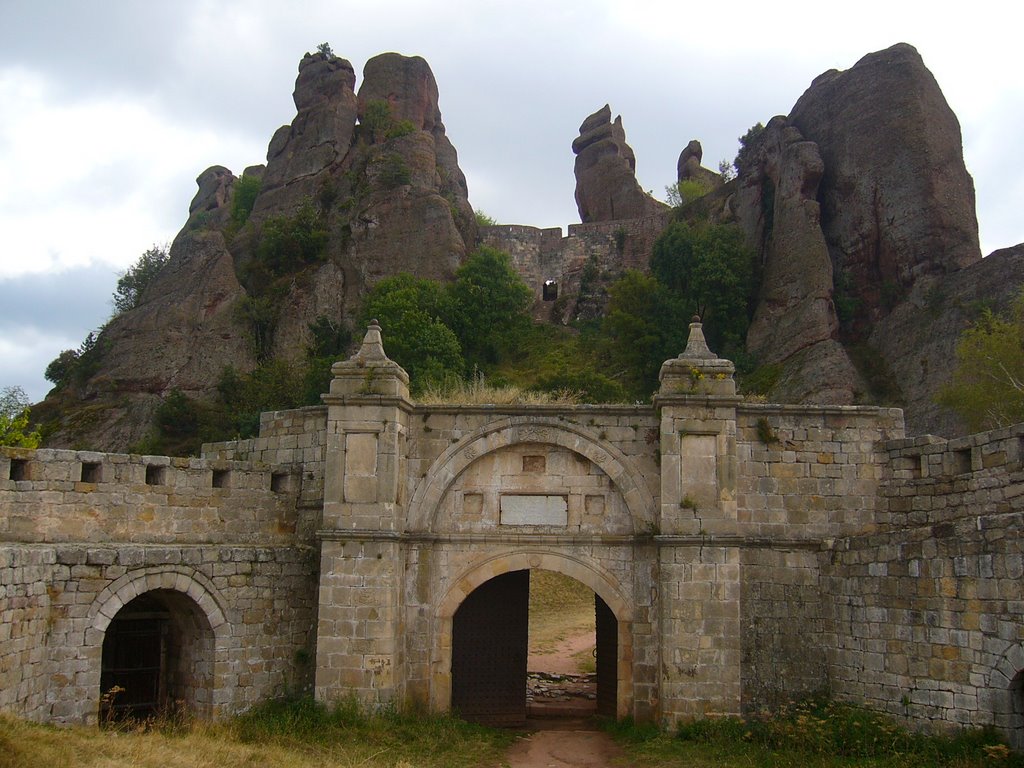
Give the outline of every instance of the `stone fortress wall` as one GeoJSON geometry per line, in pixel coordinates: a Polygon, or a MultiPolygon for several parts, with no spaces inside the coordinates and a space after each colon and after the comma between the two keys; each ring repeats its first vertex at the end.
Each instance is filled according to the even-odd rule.
{"type": "Polygon", "coordinates": [[[504,574],[535,567],[562,572],[590,586],[614,614],[613,699],[615,714],[670,722],[712,714],[748,712],[796,696],[823,691],[876,707],[918,724],[994,724],[1024,747],[1021,503],[1024,426],[955,440],[905,438],[901,411],[892,408],[757,405],[736,398],[731,364],[708,353],[697,324],[681,358],[667,362],[653,406],[423,406],[410,400],[404,371],[387,359],[374,326],[354,358],[337,364],[325,406],[263,415],[260,438],[205,446],[203,460],[60,451],[0,450],[0,707],[35,719],[68,722],[96,720],[100,706],[101,649],[108,626],[137,594],[159,595],[179,627],[181,665],[193,671],[169,681],[179,699],[210,716],[240,711],[262,698],[310,687],[326,702],[355,693],[364,703],[411,702],[443,711],[453,704],[453,655],[459,607],[477,588],[504,574]]]}

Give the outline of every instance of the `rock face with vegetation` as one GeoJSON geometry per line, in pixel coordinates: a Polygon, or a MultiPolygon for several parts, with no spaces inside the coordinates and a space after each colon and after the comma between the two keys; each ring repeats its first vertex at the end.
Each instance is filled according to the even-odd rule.
{"type": "Polygon", "coordinates": [[[775,117],[759,135],[746,159],[733,198],[733,209],[750,242],[758,248],[762,267],[759,297],[747,336],[747,350],[764,366],[784,365],[785,373],[771,394],[778,399],[796,402],[851,404],[858,376],[837,338],[838,321],[832,299],[833,269],[820,225],[820,209],[817,197],[824,167],[818,148],[782,117],[775,117]]]}
{"type": "Polygon", "coordinates": [[[162,261],[157,253],[119,289],[118,313],[101,333],[55,359],[46,375],[58,385],[33,412],[47,445],[111,450],[194,450],[195,441],[253,433],[255,413],[316,403],[328,385],[331,362],[345,356],[353,323],[381,315],[396,355],[404,349],[419,386],[480,370],[526,387],[571,389],[589,399],[634,400],[650,397],[662,361],[678,354],[685,323],[698,312],[716,352],[736,360],[745,390],[774,401],[828,404],[872,403],[903,406],[909,432],[964,433],[967,426],[934,402],[950,375],[960,334],[987,309],[1006,311],[1024,283],[1024,247],[1009,248],[980,260],[972,181],[963,164],[959,124],[915,49],[902,43],[815,79],[789,114],[752,127],[741,139],[733,177],[703,168],[701,143],[692,140],[680,154],[672,209],[645,193],[635,178],[635,157],[608,105],[585,119],[574,142],[576,197],[581,219],[563,239],[560,231],[489,225],[480,236],[462,172],[440,116],[437,85],[425,60],[388,53],[367,61],[358,91],[354,68],[324,46],[301,60],[294,95],[297,116],[270,141],[266,165],[246,168],[240,177],[218,165],[201,173],[187,223],[162,261]],[[479,299],[490,280],[524,313],[534,290],[533,317],[551,318],[549,326],[492,319],[503,329],[486,328],[479,299]],[[552,278],[562,290],[549,308],[540,299],[540,285],[552,278]],[[157,427],[163,439],[180,431],[181,442],[152,442],[157,427]],[[485,248],[466,258],[481,242],[512,255],[511,260],[485,248]],[[514,285],[511,263],[531,288],[514,285]]]}
{"type": "Polygon", "coordinates": [[[437,84],[425,60],[388,53],[369,60],[357,95],[353,66],[324,47],[302,59],[294,91],[296,117],[271,138],[266,165],[248,168],[240,178],[218,165],[201,173],[187,223],[171,245],[169,262],[148,286],[135,307],[111,319],[82,365],[60,382],[36,412],[47,424],[47,443],[54,446],[84,446],[104,450],[144,449],[155,411],[172,391],[201,402],[222,393],[225,368],[244,375],[268,366],[303,368],[311,354],[343,355],[344,325],[358,310],[361,297],[380,279],[404,271],[439,280],[450,280],[476,238],[476,225],[456,151],[447,137],[439,109],[437,84]],[[334,334],[336,350],[323,341],[334,334]]]}
{"type": "Polygon", "coordinates": [[[635,154],[626,142],[621,116],[612,123],[610,105],[606,105],[581,123],[579,137],[572,143],[572,150],[575,155],[576,199],[581,221],[585,223],[641,218],[665,210],[665,205],[644,192],[635,177],[635,154]]]}

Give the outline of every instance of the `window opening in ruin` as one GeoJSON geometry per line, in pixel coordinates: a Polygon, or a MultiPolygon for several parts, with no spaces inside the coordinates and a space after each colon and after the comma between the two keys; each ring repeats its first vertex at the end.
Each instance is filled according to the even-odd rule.
{"type": "Polygon", "coordinates": [[[617,691],[617,621],[608,606],[585,585],[561,574],[535,568],[503,574],[487,581],[467,596],[453,618],[452,655],[452,709],[465,719],[492,725],[519,725],[531,718],[590,716],[597,713],[615,716],[617,691]]]}
{"type": "Polygon", "coordinates": [[[154,465],[147,465],[146,470],[145,481],[146,485],[166,485],[166,467],[154,465]]]}
{"type": "Polygon", "coordinates": [[[963,474],[971,471],[971,449],[955,450],[952,455],[952,474],[963,474]]]}
{"type": "Polygon", "coordinates": [[[281,494],[290,492],[291,488],[291,474],[284,472],[273,472],[271,476],[271,488],[272,492],[281,494]]]}
{"type": "Polygon", "coordinates": [[[555,301],[558,297],[558,283],[554,280],[545,280],[542,289],[542,295],[543,301],[555,301]]]}
{"type": "Polygon", "coordinates": [[[22,459],[11,459],[9,469],[9,479],[12,481],[23,481],[29,479],[28,460],[22,459]]]}
{"type": "Polygon", "coordinates": [[[230,488],[230,471],[222,469],[218,470],[214,469],[212,473],[212,487],[217,488],[230,488]]]}
{"type": "Polygon", "coordinates": [[[98,462],[82,462],[81,467],[81,474],[80,478],[82,483],[98,483],[101,479],[101,464],[98,462]]]}

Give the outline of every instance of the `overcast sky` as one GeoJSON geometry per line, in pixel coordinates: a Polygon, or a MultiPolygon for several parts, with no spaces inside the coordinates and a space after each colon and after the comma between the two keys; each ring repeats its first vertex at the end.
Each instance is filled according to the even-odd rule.
{"type": "Polygon", "coordinates": [[[37,401],[49,388],[41,373],[49,361],[108,319],[116,276],[152,244],[169,242],[184,223],[198,173],[216,163],[235,171],[263,161],[272,132],[295,116],[291,96],[299,59],[323,41],[354,64],[358,77],[367,59],[386,50],[425,57],[438,80],[442,117],[468,180],[471,203],[501,222],[563,227],[577,221],[571,144],[583,119],[606,103],[622,117],[642,185],[659,196],[674,179],[677,155],[692,137],[702,141],[706,166],[735,155],[738,137],[753,123],[786,113],[815,76],[830,68],[847,69],[865,54],[903,41],[916,45],[961,122],[966,162],[976,184],[983,254],[1024,241],[1024,147],[1019,129],[1024,115],[1024,84],[1018,59],[1018,29],[995,2],[930,2],[784,3],[576,0],[355,3],[343,0],[297,3],[228,0],[120,1],[0,0],[0,369],[0,388],[19,384],[37,401]]]}

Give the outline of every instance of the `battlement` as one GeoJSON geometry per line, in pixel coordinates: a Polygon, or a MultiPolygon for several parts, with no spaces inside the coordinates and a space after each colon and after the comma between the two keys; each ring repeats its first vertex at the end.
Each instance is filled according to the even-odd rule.
{"type": "Polygon", "coordinates": [[[315,521],[304,519],[295,506],[302,475],[292,468],[257,462],[119,454],[50,449],[31,450],[0,448],[0,489],[4,512],[0,520],[0,540],[36,543],[129,541],[139,543],[196,543],[279,544],[311,539],[315,521]]]}

